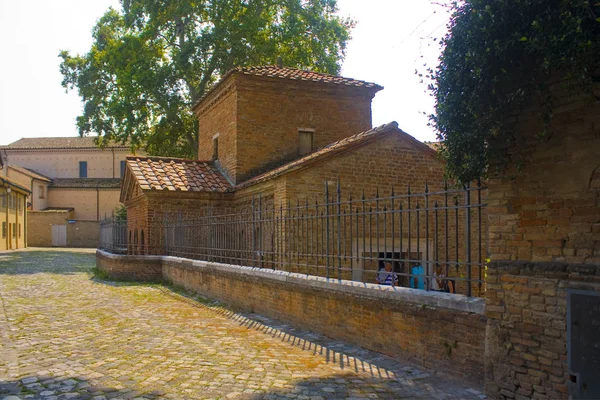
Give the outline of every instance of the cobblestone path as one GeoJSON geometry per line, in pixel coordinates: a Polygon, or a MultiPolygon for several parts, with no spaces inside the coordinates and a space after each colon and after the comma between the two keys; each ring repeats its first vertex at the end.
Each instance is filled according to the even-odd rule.
{"type": "Polygon", "coordinates": [[[24,252],[0,253],[0,399],[142,399],[270,399],[274,398],[315,399],[484,398],[482,394],[458,383],[406,364],[401,364],[379,354],[331,340],[254,314],[236,313],[220,304],[191,295],[180,294],[169,288],[158,285],[114,283],[93,278],[94,254],[77,251],[29,251],[24,252]]]}

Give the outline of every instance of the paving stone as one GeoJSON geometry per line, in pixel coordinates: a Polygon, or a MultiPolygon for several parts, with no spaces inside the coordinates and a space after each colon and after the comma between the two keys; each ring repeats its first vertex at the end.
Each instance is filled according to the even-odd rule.
{"type": "Polygon", "coordinates": [[[419,366],[398,362],[382,355],[285,324],[260,315],[236,312],[215,301],[196,301],[197,295],[183,295],[165,286],[103,281],[92,277],[91,272],[95,264],[94,254],[77,250],[49,251],[13,252],[0,256],[0,304],[0,331],[9,333],[0,342],[0,352],[10,349],[15,361],[10,368],[0,362],[0,399],[11,400],[37,399],[58,400],[74,398],[98,400],[119,399],[298,399],[302,400],[343,399],[451,398],[480,399],[481,391],[419,366]],[[354,360],[366,368],[354,368],[354,360]]]}

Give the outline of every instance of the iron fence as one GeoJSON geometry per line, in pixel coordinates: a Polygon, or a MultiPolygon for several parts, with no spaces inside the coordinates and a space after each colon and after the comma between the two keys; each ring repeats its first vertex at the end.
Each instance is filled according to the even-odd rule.
{"type": "Polygon", "coordinates": [[[203,216],[194,218],[181,214],[165,216],[144,229],[127,229],[121,222],[111,221],[101,227],[101,246],[107,250],[135,254],[162,254],[209,261],[274,269],[333,278],[458,293],[470,296],[483,294],[487,246],[485,204],[487,190],[479,184],[460,188],[449,188],[445,183],[437,190],[430,190],[427,184],[421,192],[414,192],[410,187],[400,194],[392,187],[385,195],[378,192],[369,198],[362,194],[357,198],[349,196],[344,200],[339,181],[332,187],[326,183],[323,197],[277,204],[272,197],[255,196],[246,204],[238,204],[234,209],[206,208],[203,216]]]}
{"type": "Polygon", "coordinates": [[[181,216],[164,220],[162,227],[164,254],[216,262],[255,266],[334,278],[376,283],[384,283],[422,289],[481,295],[483,288],[486,248],[483,195],[486,190],[480,186],[450,189],[445,185],[441,191],[430,192],[426,184],[424,192],[414,194],[409,187],[406,193],[397,194],[392,187],[389,195],[343,199],[339,183],[333,193],[326,184],[324,198],[277,205],[271,198],[255,197],[250,204],[231,213],[219,213],[215,209],[211,215],[188,221],[181,216]]]}
{"type": "Polygon", "coordinates": [[[127,229],[127,220],[117,220],[112,218],[108,218],[100,222],[100,241],[99,248],[115,254],[127,254],[128,250],[127,229]]]}

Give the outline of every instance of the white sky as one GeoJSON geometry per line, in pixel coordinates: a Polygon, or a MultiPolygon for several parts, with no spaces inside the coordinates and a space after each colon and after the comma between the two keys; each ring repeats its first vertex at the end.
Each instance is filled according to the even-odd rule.
{"type": "MultiPolygon", "coordinates": [[[[86,52],[91,44],[91,30],[96,20],[111,6],[119,8],[119,0],[16,0],[0,0],[0,48],[4,54],[0,63],[0,144],[8,144],[22,137],[76,136],[75,118],[80,114],[82,104],[75,90],[66,94],[61,85],[58,52],[63,49],[76,53],[86,52]]],[[[440,48],[430,39],[445,34],[448,15],[442,6],[431,4],[431,0],[338,0],[341,15],[351,17],[359,23],[352,34],[342,72],[344,76],[370,81],[384,86],[384,90],[378,93],[373,102],[373,122],[375,126],[395,120],[403,130],[421,140],[435,140],[435,134],[427,125],[427,117],[421,113],[432,111],[433,100],[426,91],[426,87],[414,73],[415,69],[423,70],[424,62],[435,66],[440,48]]]]}

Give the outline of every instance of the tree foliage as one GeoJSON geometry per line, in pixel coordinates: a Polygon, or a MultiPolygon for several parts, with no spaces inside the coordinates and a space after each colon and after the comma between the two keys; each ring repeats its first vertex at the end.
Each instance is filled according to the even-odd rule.
{"type": "Polygon", "coordinates": [[[84,104],[82,115],[76,119],[80,135],[98,133],[100,144],[106,140],[129,141],[134,148],[144,147],[150,154],[193,157],[197,151],[197,122],[190,110],[191,105],[198,101],[225,72],[236,66],[274,64],[277,57],[281,57],[284,65],[338,74],[353,23],[350,19],[337,16],[337,0],[121,0],[122,10],[109,9],[98,21],[93,30],[93,45],[87,54],[72,55],[67,51],[61,51],[60,70],[63,76],[62,85],[68,90],[77,89],[84,104]]]}
{"type": "Polygon", "coordinates": [[[534,99],[539,100],[543,111],[540,116],[546,128],[552,117],[552,95],[547,84],[556,79],[575,91],[590,90],[600,75],[600,3],[586,0],[467,0],[453,3],[448,33],[440,42],[443,49],[438,68],[430,71],[433,82],[430,87],[436,101],[435,112],[430,118],[443,144],[443,153],[447,160],[449,173],[463,182],[473,180],[485,172],[489,153],[488,140],[511,133],[505,122],[510,115],[534,99]]]}

